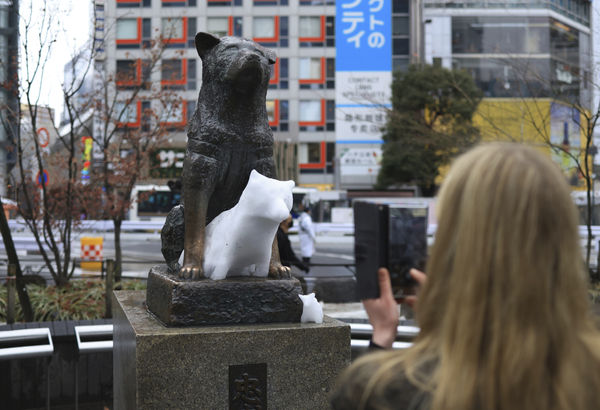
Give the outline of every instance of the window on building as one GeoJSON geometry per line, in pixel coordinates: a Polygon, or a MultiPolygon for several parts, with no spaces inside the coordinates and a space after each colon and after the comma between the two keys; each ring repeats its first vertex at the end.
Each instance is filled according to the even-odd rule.
{"type": "Polygon", "coordinates": [[[269,85],[269,89],[288,89],[289,83],[289,73],[288,58],[278,58],[275,63],[270,66],[271,74],[269,85]]]}
{"type": "Polygon", "coordinates": [[[288,131],[289,120],[288,111],[288,100],[281,100],[275,99],[273,100],[267,100],[266,103],[267,112],[269,120],[269,124],[273,131],[288,131]]]}
{"type": "Polygon", "coordinates": [[[119,89],[124,89],[140,87],[143,89],[149,88],[149,67],[150,63],[149,61],[137,59],[138,60],[116,60],[116,84],[119,89]]]}
{"type": "Polygon", "coordinates": [[[335,59],[331,58],[327,59],[323,57],[308,57],[299,59],[299,87],[302,89],[333,89],[335,86],[335,59]]]}
{"type": "Polygon", "coordinates": [[[299,79],[304,81],[309,80],[319,80],[323,79],[323,73],[324,65],[323,67],[324,58],[318,57],[308,57],[304,58],[299,58],[299,79]]]}
{"type": "Polygon", "coordinates": [[[319,142],[312,142],[302,143],[298,145],[298,157],[300,173],[327,173],[332,171],[332,163],[328,164],[328,159],[330,156],[329,152],[327,151],[331,143],[327,144],[324,140],[319,142]]]}
{"type": "Polygon", "coordinates": [[[242,6],[242,0],[207,0],[207,6],[211,7],[236,6],[242,6]]]}
{"type": "Polygon", "coordinates": [[[161,32],[164,37],[171,39],[171,38],[178,39],[183,37],[184,33],[184,18],[178,18],[171,17],[167,18],[162,18],[161,23],[161,32]]]}
{"type": "Polygon", "coordinates": [[[326,88],[329,89],[335,89],[335,58],[327,58],[326,61],[326,88]]]}
{"type": "Polygon", "coordinates": [[[126,49],[139,48],[143,45],[144,47],[150,45],[151,35],[151,20],[148,18],[124,18],[122,19],[117,19],[116,24],[116,44],[118,49],[126,49]]]}
{"type": "Polygon", "coordinates": [[[288,42],[289,31],[288,24],[288,16],[258,16],[253,18],[253,40],[267,47],[288,47],[288,42]]]}
{"type": "Polygon", "coordinates": [[[392,46],[393,52],[392,50],[393,55],[408,55],[409,53],[409,39],[407,38],[393,38],[392,46]]]}
{"type": "Polygon", "coordinates": [[[194,7],[198,4],[196,0],[161,0],[161,3],[162,7],[194,7]]]}
{"type": "Polygon", "coordinates": [[[194,48],[195,50],[195,36],[197,32],[196,22],[196,18],[194,17],[189,17],[191,18],[187,18],[187,47],[190,48],[194,48]]]}
{"type": "Polygon", "coordinates": [[[321,47],[326,46],[331,47],[335,46],[335,39],[334,16],[301,16],[299,19],[299,43],[300,47],[321,47]]]}
{"type": "Polygon", "coordinates": [[[9,23],[9,12],[8,8],[5,7],[7,6],[0,6],[0,27],[8,27],[9,23]]]}
{"type": "Polygon", "coordinates": [[[227,17],[207,17],[207,30],[208,32],[217,36],[222,37],[230,35],[229,18],[227,17]]]}
{"type": "Polygon", "coordinates": [[[316,163],[321,163],[321,142],[308,142],[299,144],[299,148],[298,157],[299,163],[303,164],[316,163]]]}
{"type": "Polygon", "coordinates": [[[278,122],[279,118],[278,107],[278,101],[276,100],[267,100],[266,102],[266,106],[269,124],[269,125],[274,126],[276,126],[278,122]]]}
{"type": "Polygon", "coordinates": [[[116,26],[116,35],[117,41],[131,41],[135,40],[139,41],[140,39],[138,28],[138,18],[123,18],[121,19],[117,19],[116,26]]]}
{"type": "Polygon", "coordinates": [[[504,53],[528,54],[537,53],[547,53],[549,46],[549,19],[545,17],[452,17],[452,53],[457,54],[504,53]]]}
{"type": "Polygon", "coordinates": [[[299,100],[299,119],[300,125],[314,125],[321,124],[323,120],[322,100],[299,100]]]}
{"type": "Polygon", "coordinates": [[[393,0],[392,5],[392,12],[395,13],[408,13],[409,11],[409,0],[393,0]]]}
{"type": "Polygon", "coordinates": [[[163,88],[178,89],[185,89],[187,82],[187,60],[183,59],[166,59],[162,60],[161,69],[161,84],[163,88]]]}
{"type": "Polygon", "coordinates": [[[169,101],[163,102],[162,107],[162,111],[160,117],[160,121],[161,125],[175,128],[178,127],[185,127],[187,120],[187,107],[188,105],[185,101],[177,100],[175,101],[169,101]]]}
{"type": "Polygon", "coordinates": [[[392,36],[409,36],[409,16],[394,16],[392,23],[392,36]]]}
{"type": "Polygon", "coordinates": [[[141,117],[141,101],[131,102],[120,101],[115,103],[113,113],[113,117],[116,118],[116,122],[118,127],[137,127],[140,125],[141,117]]]}
{"type": "Polygon", "coordinates": [[[535,97],[549,97],[552,93],[548,79],[552,78],[553,72],[550,59],[526,58],[513,59],[510,64],[505,61],[489,59],[485,57],[479,58],[453,58],[453,68],[466,70],[473,78],[477,86],[483,91],[484,97],[516,97],[520,98],[535,97]]]}
{"type": "Polygon", "coordinates": [[[152,0],[116,0],[116,4],[117,8],[132,8],[147,7],[151,7],[152,0]]]}
{"type": "Polygon", "coordinates": [[[288,0],[253,0],[253,5],[256,6],[278,6],[276,5],[283,6],[287,6],[288,4],[288,0]]]}
{"type": "Polygon", "coordinates": [[[275,39],[276,35],[276,16],[271,17],[254,17],[253,26],[253,35],[255,39],[261,39],[270,40],[275,39]]]}
{"type": "Polygon", "coordinates": [[[299,37],[302,39],[299,41],[314,41],[311,39],[321,39],[324,34],[323,29],[324,16],[301,16],[299,19],[299,37]]]}
{"type": "Polygon", "coordinates": [[[302,6],[318,5],[322,6],[323,5],[335,5],[335,0],[299,0],[299,4],[302,6]]]}
{"type": "Polygon", "coordinates": [[[197,59],[193,58],[187,60],[187,66],[188,86],[188,90],[196,90],[197,86],[197,67],[196,60],[197,59]]]}
{"type": "Polygon", "coordinates": [[[332,142],[328,142],[327,144],[326,142],[326,172],[331,174],[334,170],[335,156],[335,146],[336,144],[332,142]]]}

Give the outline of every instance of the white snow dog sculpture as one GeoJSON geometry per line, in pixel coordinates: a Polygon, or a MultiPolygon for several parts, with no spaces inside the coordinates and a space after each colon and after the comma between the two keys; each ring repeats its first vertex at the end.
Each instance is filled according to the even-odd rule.
{"type": "Polygon", "coordinates": [[[206,228],[206,237],[203,269],[206,277],[215,280],[220,280],[230,276],[245,276],[266,277],[268,273],[269,263],[271,255],[272,245],[279,223],[289,215],[293,202],[292,189],[295,185],[294,181],[281,181],[266,177],[255,170],[252,170],[246,187],[242,193],[238,202],[234,207],[219,214],[206,228]]]}

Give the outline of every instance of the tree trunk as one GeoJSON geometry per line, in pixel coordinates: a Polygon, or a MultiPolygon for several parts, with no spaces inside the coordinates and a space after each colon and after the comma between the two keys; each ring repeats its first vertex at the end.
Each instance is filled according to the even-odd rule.
{"type": "Polygon", "coordinates": [[[120,237],[121,233],[121,229],[122,219],[118,218],[113,219],[114,229],[114,235],[115,257],[114,280],[114,282],[121,282],[122,266],[122,253],[120,237]]]}
{"type": "Polygon", "coordinates": [[[14,265],[16,268],[15,274],[16,278],[17,291],[22,310],[24,315],[25,321],[29,322],[33,321],[33,314],[31,304],[23,278],[18,257],[14,245],[11,234],[1,201],[1,196],[0,198],[0,229],[8,258],[9,265],[14,265]]]}

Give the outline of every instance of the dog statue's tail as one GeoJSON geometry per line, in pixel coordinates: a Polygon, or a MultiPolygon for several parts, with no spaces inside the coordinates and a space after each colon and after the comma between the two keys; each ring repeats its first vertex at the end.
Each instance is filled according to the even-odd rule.
{"type": "Polygon", "coordinates": [[[171,273],[176,274],[180,268],[178,261],[184,249],[185,223],[184,225],[184,210],[183,205],[178,205],[173,207],[167,216],[165,223],[161,231],[161,251],[171,273]]]}

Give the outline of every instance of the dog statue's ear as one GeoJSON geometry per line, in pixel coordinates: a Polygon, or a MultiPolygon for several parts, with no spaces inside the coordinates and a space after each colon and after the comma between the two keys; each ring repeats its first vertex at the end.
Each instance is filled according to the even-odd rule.
{"type": "Polygon", "coordinates": [[[195,37],[195,43],[198,54],[203,59],[207,52],[219,43],[220,39],[211,34],[203,32],[198,32],[195,37]]]}

